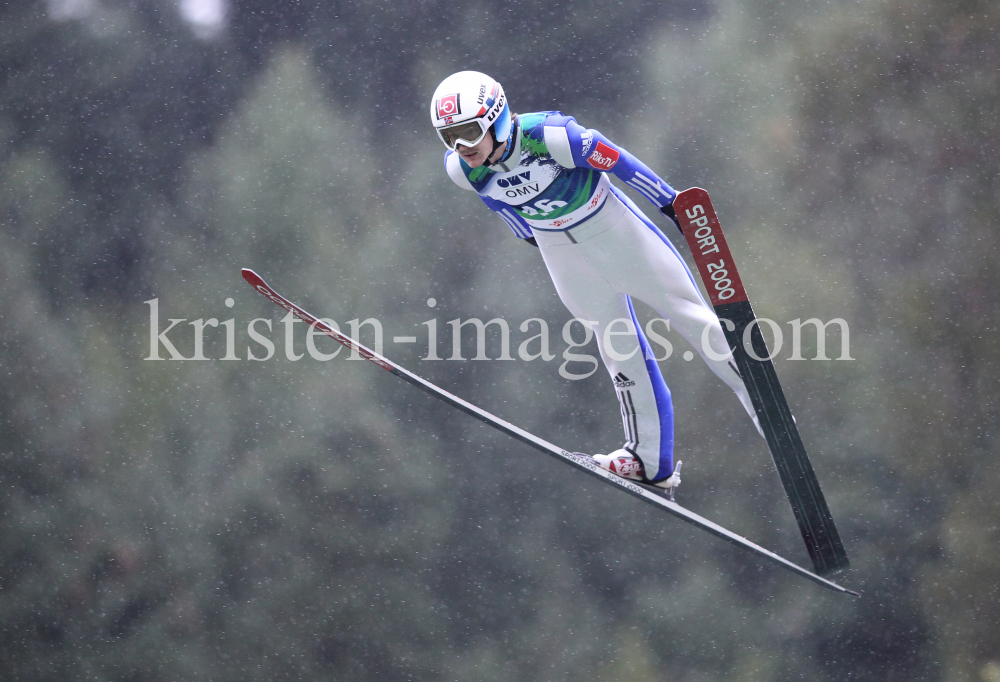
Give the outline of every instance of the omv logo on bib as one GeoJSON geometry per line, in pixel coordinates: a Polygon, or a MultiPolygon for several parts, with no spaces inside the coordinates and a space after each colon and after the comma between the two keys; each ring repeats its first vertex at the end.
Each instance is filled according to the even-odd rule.
{"type": "Polygon", "coordinates": [[[496,179],[496,184],[508,198],[528,197],[538,193],[540,189],[538,181],[531,183],[531,171],[525,171],[504,177],[500,177],[496,179]]]}
{"type": "Polygon", "coordinates": [[[520,185],[526,182],[530,181],[530,171],[526,171],[509,177],[502,177],[497,179],[497,185],[502,188],[506,188],[520,185]]]}

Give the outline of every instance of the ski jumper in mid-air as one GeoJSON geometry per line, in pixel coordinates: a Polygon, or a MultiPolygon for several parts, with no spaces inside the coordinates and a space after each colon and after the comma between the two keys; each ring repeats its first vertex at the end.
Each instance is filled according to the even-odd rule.
{"type": "Polygon", "coordinates": [[[612,175],[645,196],[676,225],[672,205],[676,192],[637,158],[595,130],[582,127],[573,118],[554,111],[513,115],[500,84],[485,74],[464,70],[445,79],[433,94],[430,110],[433,126],[448,149],[444,160],[447,173],[459,187],[477,192],[488,207],[497,213],[518,237],[538,247],[560,298],[575,318],[591,323],[602,359],[614,384],[623,417],[625,444],[609,455],[594,455],[601,466],[617,474],[670,489],[681,482],[673,460],[673,412],[671,396],[633,310],[632,297],[651,306],[698,351],[713,372],[734,391],[756,425],[758,420],[743,381],[732,361],[719,320],[699,292],[692,275],[673,245],[624,193],[609,181],[612,175]]]}

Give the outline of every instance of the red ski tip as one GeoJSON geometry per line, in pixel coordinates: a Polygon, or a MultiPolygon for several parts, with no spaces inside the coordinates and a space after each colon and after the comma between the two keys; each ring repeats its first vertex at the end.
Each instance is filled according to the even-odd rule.
{"type": "Polygon", "coordinates": [[[260,284],[265,284],[262,278],[250,268],[243,268],[241,271],[243,277],[249,284],[255,288],[260,284]]]}

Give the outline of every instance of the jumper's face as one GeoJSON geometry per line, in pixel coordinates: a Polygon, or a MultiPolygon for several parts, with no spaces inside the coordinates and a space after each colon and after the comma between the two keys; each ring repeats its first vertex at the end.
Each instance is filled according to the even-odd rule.
{"type": "Polygon", "coordinates": [[[456,145],[456,151],[469,167],[476,168],[484,164],[487,160],[492,150],[493,144],[492,136],[488,134],[474,146],[467,146],[460,143],[456,145]]]}

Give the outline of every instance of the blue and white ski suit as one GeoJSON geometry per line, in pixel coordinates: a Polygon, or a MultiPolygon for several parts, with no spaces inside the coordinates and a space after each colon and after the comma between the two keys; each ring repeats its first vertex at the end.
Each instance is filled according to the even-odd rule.
{"type": "Polygon", "coordinates": [[[611,376],[621,408],[626,440],[624,447],[640,457],[648,480],[659,481],[673,472],[673,416],[671,396],[639,324],[630,297],[635,297],[651,306],[700,353],[713,371],[735,391],[750,415],[754,413],[745,386],[731,363],[705,355],[703,337],[718,358],[729,350],[717,317],[702,297],[687,266],[668,239],[608,177],[613,175],[645,196],[657,207],[669,206],[677,193],[637,158],[596,131],[582,127],[574,119],[557,112],[520,114],[507,162],[471,169],[454,151],[445,153],[445,169],[458,186],[475,191],[520,239],[534,238],[562,301],[577,319],[591,321],[603,362],[611,376]]]}

